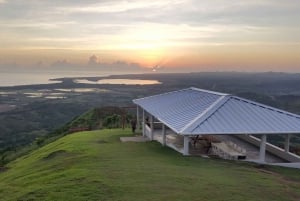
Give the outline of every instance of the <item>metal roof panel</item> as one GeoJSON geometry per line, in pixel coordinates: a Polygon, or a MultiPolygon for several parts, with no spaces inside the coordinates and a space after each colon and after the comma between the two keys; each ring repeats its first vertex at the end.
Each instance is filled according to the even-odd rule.
{"type": "Polygon", "coordinates": [[[257,103],[236,97],[230,97],[230,99],[223,105],[218,108],[211,116],[204,120],[195,127],[189,134],[210,133],[225,133],[223,134],[232,133],[249,133],[253,134],[258,133],[293,133],[300,132],[300,118],[298,115],[290,113],[257,103]]]}
{"type": "Polygon", "coordinates": [[[192,88],[187,89],[153,96],[151,96],[134,100],[133,102],[140,106],[150,113],[158,119],[170,126],[178,133],[188,124],[208,108],[224,94],[217,93],[213,93],[209,91],[192,88]]]}
{"type": "Polygon", "coordinates": [[[188,135],[209,134],[238,134],[247,133],[251,134],[292,133],[300,133],[300,116],[295,114],[249,100],[227,94],[194,88],[186,89],[133,100],[133,102],[140,106],[150,113],[159,120],[168,126],[176,132],[180,134],[188,135]]]}

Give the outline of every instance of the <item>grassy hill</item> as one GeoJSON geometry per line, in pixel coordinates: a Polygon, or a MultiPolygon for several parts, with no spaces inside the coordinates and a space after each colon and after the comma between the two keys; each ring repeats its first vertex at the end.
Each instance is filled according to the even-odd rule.
{"type": "MultiPolygon", "coordinates": [[[[15,147],[13,146],[9,147],[1,146],[2,144],[0,143],[0,166],[7,163],[36,149],[68,134],[80,131],[93,130],[97,129],[112,128],[130,127],[130,120],[134,117],[130,112],[132,111],[126,111],[124,108],[108,106],[108,107],[95,108],[91,109],[80,115],[76,117],[64,125],[52,132],[48,134],[43,136],[43,133],[39,133],[39,130],[35,131],[36,135],[34,141],[26,146],[19,146],[15,147]]],[[[1,143],[1,135],[0,137],[0,141],[1,143]]],[[[1,126],[0,129],[1,132],[1,126]]]]}
{"type": "Polygon", "coordinates": [[[300,170],[274,167],[257,167],[252,164],[195,157],[184,157],[174,151],[155,142],[139,143],[121,143],[118,137],[131,135],[130,130],[113,129],[109,130],[80,132],[68,135],[8,164],[8,169],[0,169],[0,201],[12,200],[65,201],[87,200],[91,201],[120,200],[137,201],[178,200],[199,200],[222,201],[273,200],[300,200],[300,170]]]}
{"type": "Polygon", "coordinates": [[[72,133],[73,131],[80,130],[92,130],[106,128],[121,128],[123,123],[125,127],[131,121],[129,121],[132,117],[132,115],[125,110],[119,107],[111,107],[113,106],[108,107],[94,108],[90,110],[75,118],[56,131],[56,133],[63,134],[72,133]]]}

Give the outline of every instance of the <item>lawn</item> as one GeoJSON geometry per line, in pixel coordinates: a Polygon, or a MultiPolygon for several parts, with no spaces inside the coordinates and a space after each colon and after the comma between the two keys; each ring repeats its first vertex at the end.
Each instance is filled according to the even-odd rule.
{"type": "Polygon", "coordinates": [[[272,167],[257,167],[253,164],[195,157],[184,157],[169,148],[163,147],[156,142],[136,143],[121,143],[118,137],[131,135],[129,130],[112,129],[108,130],[75,133],[62,138],[10,163],[8,170],[0,172],[0,201],[10,200],[67,201],[87,201],[123,200],[132,201],[149,201],[170,200],[174,201],[185,200],[222,201],[273,200],[300,200],[300,170],[272,167]]]}

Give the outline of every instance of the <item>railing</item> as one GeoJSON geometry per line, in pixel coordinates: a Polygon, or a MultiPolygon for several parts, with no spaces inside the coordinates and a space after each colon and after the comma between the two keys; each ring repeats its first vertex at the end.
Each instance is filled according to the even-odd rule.
{"type": "MultiPolygon", "coordinates": [[[[142,122],[142,124],[144,127],[143,131],[145,136],[146,136],[150,139],[152,138],[151,133],[151,128],[148,124],[150,123],[146,123],[142,122]]],[[[153,122],[153,130],[156,129],[162,129],[162,123],[160,122],[153,122]]]]}
{"type": "MultiPolygon", "coordinates": [[[[292,162],[300,162],[300,156],[297,155],[290,152],[285,152],[285,150],[272,144],[268,143],[266,143],[266,150],[271,153],[287,161],[292,162]]],[[[260,147],[261,140],[260,139],[255,137],[251,135],[237,135],[240,139],[244,139],[243,140],[248,142],[258,147],[260,147]]]]}

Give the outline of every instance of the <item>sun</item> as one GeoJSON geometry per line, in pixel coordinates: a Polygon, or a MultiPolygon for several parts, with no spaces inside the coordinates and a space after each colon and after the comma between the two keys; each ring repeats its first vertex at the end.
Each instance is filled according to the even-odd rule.
{"type": "Polygon", "coordinates": [[[167,51],[171,45],[172,37],[172,32],[167,28],[163,26],[160,26],[156,24],[145,24],[133,27],[124,32],[122,32],[114,42],[113,49],[117,49],[123,51],[123,54],[131,54],[132,60],[136,61],[144,66],[151,67],[159,65],[161,61],[165,59],[165,55],[167,51]]]}

